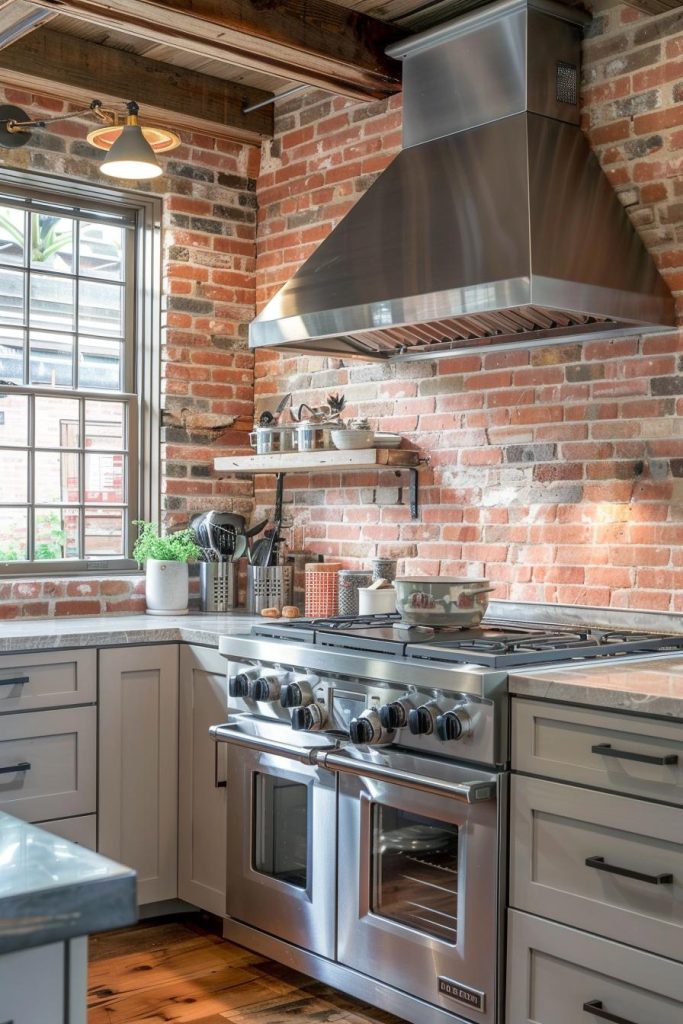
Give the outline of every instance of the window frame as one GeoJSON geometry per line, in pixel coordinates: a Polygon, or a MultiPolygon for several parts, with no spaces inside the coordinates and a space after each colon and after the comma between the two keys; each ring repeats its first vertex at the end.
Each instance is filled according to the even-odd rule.
{"type": "MultiPolygon", "coordinates": [[[[161,285],[161,198],[149,194],[100,186],[37,172],[1,168],[0,173],[0,194],[28,198],[30,202],[63,205],[77,212],[80,203],[84,206],[83,215],[98,208],[104,212],[130,211],[133,231],[134,282],[132,310],[125,311],[132,330],[132,357],[125,358],[125,377],[121,392],[91,391],[74,388],[47,388],[39,386],[11,386],[12,394],[50,395],[56,397],[127,402],[129,437],[137,436],[137,445],[128,447],[128,521],[125,532],[129,550],[121,557],[16,561],[0,561],[0,577],[89,576],[111,573],[139,573],[138,563],[129,555],[135,534],[130,521],[139,518],[157,521],[160,513],[160,465],[161,285]]],[[[29,494],[30,507],[35,508],[34,496],[29,494]]]]}

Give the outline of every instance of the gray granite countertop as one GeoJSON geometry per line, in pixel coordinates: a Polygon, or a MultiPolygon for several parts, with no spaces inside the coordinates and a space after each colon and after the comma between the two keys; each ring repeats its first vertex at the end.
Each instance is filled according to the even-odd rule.
{"type": "Polygon", "coordinates": [[[683,719],[683,654],[628,660],[613,660],[608,663],[596,664],[586,663],[533,670],[524,670],[510,675],[508,689],[511,694],[528,697],[683,719]]]}
{"type": "Polygon", "coordinates": [[[112,615],[7,621],[0,623],[0,653],[73,648],[117,646],[134,644],[187,642],[217,647],[220,635],[248,633],[253,624],[261,619],[241,611],[217,615],[196,613],[188,616],[112,615]]]}
{"type": "Polygon", "coordinates": [[[84,848],[0,811],[0,954],[128,925],[137,921],[135,872],[84,848]]]}

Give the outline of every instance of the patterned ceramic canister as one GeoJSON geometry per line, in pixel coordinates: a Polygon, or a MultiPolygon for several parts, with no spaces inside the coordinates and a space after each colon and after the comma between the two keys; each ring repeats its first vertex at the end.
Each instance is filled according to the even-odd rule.
{"type": "Polygon", "coordinates": [[[391,583],[395,580],[397,571],[397,561],[394,559],[377,557],[372,559],[372,580],[384,579],[391,583]]]}
{"type": "Polygon", "coordinates": [[[370,571],[340,570],[338,574],[338,615],[358,616],[359,604],[358,589],[369,586],[372,580],[370,571]]]}

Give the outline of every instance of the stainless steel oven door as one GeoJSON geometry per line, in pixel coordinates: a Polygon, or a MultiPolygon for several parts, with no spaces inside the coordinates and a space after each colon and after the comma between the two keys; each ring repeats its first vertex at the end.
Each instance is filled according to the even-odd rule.
{"type": "Polygon", "coordinates": [[[214,738],[228,743],[227,787],[229,792],[226,913],[232,918],[330,959],[335,956],[336,846],[336,776],[310,763],[314,747],[325,745],[325,737],[294,733],[282,724],[247,720],[211,729],[214,738]]]}
{"type": "Polygon", "coordinates": [[[332,754],[326,761],[340,773],[339,820],[338,960],[344,964],[463,1017],[490,1024],[496,1019],[496,963],[498,944],[498,873],[497,776],[395,752],[366,754],[366,764],[347,752],[332,754]]]}

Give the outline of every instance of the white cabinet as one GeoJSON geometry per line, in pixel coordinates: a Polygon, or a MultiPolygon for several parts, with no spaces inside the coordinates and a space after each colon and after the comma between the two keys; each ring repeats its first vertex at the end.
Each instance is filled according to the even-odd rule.
{"type": "Polygon", "coordinates": [[[79,938],[71,940],[0,955],[0,1021],[9,1024],[86,1024],[87,938],[79,938]]]}
{"type": "Polygon", "coordinates": [[[617,1024],[679,1024],[683,1018],[683,972],[680,965],[670,960],[647,953],[546,920],[511,910],[508,931],[507,1024],[599,1024],[602,1020],[617,1024]]]}
{"type": "Polygon", "coordinates": [[[214,744],[208,734],[209,727],[227,720],[227,661],[216,650],[183,645],[180,652],[179,719],[179,776],[178,893],[179,897],[221,917],[225,914],[227,805],[226,774],[227,744],[214,744]]]}
{"type": "Polygon", "coordinates": [[[96,811],[96,710],[94,706],[6,714],[0,717],[0,809],[30,823],[92,813],[96,811]]]}
{"type": "Polygon", "coordinates": [[[98,851],[132,868],[138,873],[138,902],[142,904],[175,898],[177,893],[178,667],[178,645],[151,645],[101,651],[99,657],[99,800],[98,851]]]}

